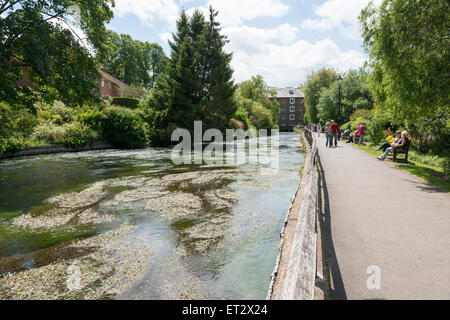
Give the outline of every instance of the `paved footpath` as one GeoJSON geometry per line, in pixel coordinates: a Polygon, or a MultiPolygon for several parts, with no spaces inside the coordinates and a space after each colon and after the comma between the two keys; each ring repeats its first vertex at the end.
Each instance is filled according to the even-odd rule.
{"type": "Polygon", "coordinates": [[[434,187],[414,175],[393,166],[390,160],[382,162],[375,157],[342,141],[338,143],[338,148],[326,148],[324,134],[318,140],[319,153],[324,172],[326,192],[325,201],[328,195],[328,227],[331,239],[331,248],[335,255],[331,262],[337,299],[450,299],[450,194],[434,187]],[[381,274],[380,289],[369,289],[377,286],[377,270],[381,274]]]}

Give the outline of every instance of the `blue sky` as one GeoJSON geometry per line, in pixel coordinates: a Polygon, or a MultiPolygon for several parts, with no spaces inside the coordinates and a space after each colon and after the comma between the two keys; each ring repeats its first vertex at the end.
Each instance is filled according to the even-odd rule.
{"type": "Polygon", "coordinates": [[[219,13],[219,20],[223,28],[222,32],[229,37],[230,42],[226,47],[226,51],[234,53],[232,63],[235,81],[240,82],[258,74],[262,75],[269,85],[279,87],[296,86],[304,82],[307,74],[322,67],[332,67],[341,72],[362,66],[366,58],[363,50],[357,20],[360,11],[370,0],[115,0],[114,17],[107,27],[119,33],[126,33],[139,40],[159,43],[170,56],[170,50],[166,41],[175,30],[175,22],[181,9],[185,8],[189,12],[198,9],[206,12],[210,3],[219,13]]]}

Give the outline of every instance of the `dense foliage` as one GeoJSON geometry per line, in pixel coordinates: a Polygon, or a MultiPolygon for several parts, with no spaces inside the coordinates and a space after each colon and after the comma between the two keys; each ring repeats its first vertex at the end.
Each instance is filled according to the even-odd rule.
{"type": "Polygon", "coordinates": [[[371,109],[373,106],[372,96],[367,86],[367,71],[362,69],[358,70],[350,70],[343,75],[343,79],[340,86],[337,80],[331,84],[329,88],[322,88],[320,91],[319,99],[316,109],[317,107],[319,121],[323,124],[332,119],[341,124],[350,120],[350,116],[357,110],[364,109],[371,109]]]}
{"type": "Polygon", "coordinates": [[[84,45],[90,45],[95,49],[101,51],[105,34],[104,24],[110,20],[113,14],[110,8],[112,1],[108,0],[86,1],[52,0],[2,0],[0,4],[0,69],[2,73],[0,80],[0,100],[27,106],[32,109],[33,104],[43,92],[48,100],[59,99],[71,104],[80,104],[97,98],[92,91],[96,86],[95,81],[98,76],[97,66],[94,59],[84,45]],[[75,15],[78,26],[85,34],[86,44],[71,29],[71,36],[63,28],[70,29],[70,21],[74,20],[75,15]],[[26,86],[18,86],[16,82],[22,79],[28,79],[30,83],[26,86]],[[33,91],[28,86],[36,86],[40,87],[40,92],[33,91]]]}
{"type": "Polygon", "coordinates": [[[269,99],[275,94],[268,87],[261,75],[253,77],[249,80],[240,83],[236,92],[236,100],[238,108],[232,118],[239,120],[244,124],[244,128],[248,129],[249,127],[270,129],[277,128],[277,125],[280,113],[279,103],[274,99],[269,99]]]}
{"type": "Polygon", "coordinates": [[[370,58],[369,64],[372,71],[367,82],[375,101],[375,114],[369,127],[373,142],[381,141],[382,131],[389,127],[407,129],[411,138],[413,146],[420,152],[447,158],[443,166],[448,179],[450,159],[450,110],[449,95],[450,79],[448,74],[450,39],[448,34],[450,17],[450,2],[439,0],[384,0],[378,9],[370,3],[361,13],[360,18],[364,46],[370,58]]]}
{"type": "Polygon", "coordinates": [[[303,90],[305,95],[305,99],[306,117],[307,121],[315,123],[319,122],[319,117],[318,106],[321,93],[322,89],[329,88],[332,84],[336,82],[338,78],[338,74],[335,70],[323,68],[307,76],[307,80],[303,87],[303,90]]]}
{"type": "Polygon", "coordinates": [[[210,128],[225,129],[236,109],[234,98],[235,86],[232,79],[233,71],[230,66],[232,55],[224,52],[223,48],[227,41],[225,36],[221,35],[219,24],[216,20],[217,12],[210,8],[208,21],[200,11],[195,11],[190,18],[183,10],[177,22],[177,31],[173,36],[173,40],[169,42],[171,49],[171,56],[168,62],[166,72],[157,81],[149,102],[151,108],[158,112],[158,117],[161,121],[159,125],[162,128],[180,127],[192,130],[194,125],[194,121],[198,120],[203,122],[203,128],[210,128]]]}
{"type": "Polygon", "coordinates": [[[139,105],[139,100],[134,98],[127,98],[117,97],[113,97],[111,103],[113,105],[115,105],[125,107],[132,109],[136,109],[139,105]]]}
{"type": "Polygon", "coordinates": [[[109,107],[104,110],[103,133],[104,137],[115,146],[120,147],[133,148],[137,148],[145,146],[148,140],[148,132],[146,123],[143,120],[136,112],[127,108],[119,107],[109,107]]]}
{"type": "Polygon", "coordinates": [[[437,112],[449,112],[450,78],[448,72],[448,68],[450,61],[449,49],[450,45],[449,28],[450,14],[450,2],[439,0],[384,0],[379,9],[370,4],[362,11],[360,18],[365,48],[370,57],[370,65],[373,70],[369,83],[372,92],[377,102],[377,107],[386,109],[393,114],[393,120],[397,122],[405,120],[413,122],[424,116],[432,116],[437,112]]]}
{"type": "Polygon", "coordinates": [[[161,46],[155,43],[143,42],[132,39],[128,34],[118,34],[108,29],[106,40],[104,44],[104,49],[97,57],[103,69],[103,70],[129,85],[141,86],[146,88],[150,88],[154,87],[156,81],[164,71],[167,63],[167,58],[161,46]]]}

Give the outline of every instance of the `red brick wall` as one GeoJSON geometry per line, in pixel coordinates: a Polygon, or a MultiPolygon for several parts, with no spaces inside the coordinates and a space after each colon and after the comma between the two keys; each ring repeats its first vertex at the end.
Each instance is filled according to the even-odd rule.
{"type": "Polygon", "coordinates": [[[120,92],[119,88],[116,84],[109,80],[104,78],[96,80],[100,89],[99,92],[99,96],[104,99],[106,100],[110,97],[118,97],[120,96],[120,92]],[[102,83],[102,79],[103,81],[103,86],[102,83]]]}
{"type": "Polygon", "coordinates": [[[291,98],[296,100],[291,104],[290,98],[286,97],[287,98],[277,98],[277,100],[280,105],[280,115],[278,123],[281,130],[284,127],[293,127],[304,123],[305,106],[304,105],[304,98],[291,98]],[[294,115],[296,119],[292,120],[290,119],[290,115],[294,115]],[[294,112],[291,112],[291,106],[295,107],[294,112]]]}

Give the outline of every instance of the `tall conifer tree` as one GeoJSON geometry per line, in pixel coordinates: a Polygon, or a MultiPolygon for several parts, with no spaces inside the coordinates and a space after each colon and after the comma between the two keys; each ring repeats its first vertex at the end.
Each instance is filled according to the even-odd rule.
{"type": "Polygon", "coordinates": [[[232,79],[233,71],[230,65],[232,55],[224,52],[223,48],[227,41],[225,37],[220,34],[219,24],[216,20],[217,12],[210,8],[209,21],[205,21],[204,15],[199,11],[195,11],[190,19],[183,10],[177,22],[177,31],[173,36],[173,41],[169,42],[172,51],[165,75],[159,79],[150,102],[154,108],[160,112],[160,125],[166,128],[174,127],[192,129],[196,120],[203,121],[204,128],[212,128],[225,129],[236,108],[235,102],[233,98],[235,89],[234,83],[232,79]]]}

